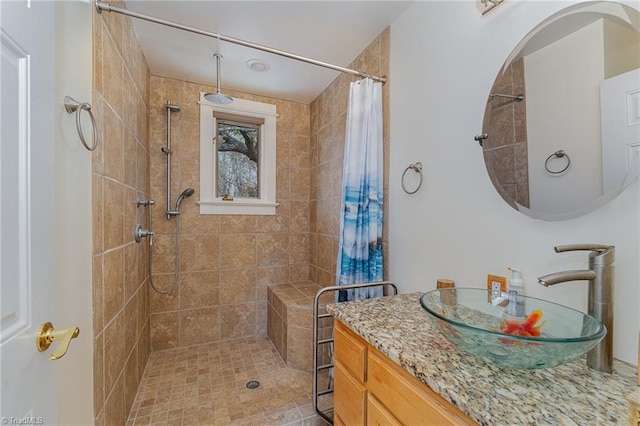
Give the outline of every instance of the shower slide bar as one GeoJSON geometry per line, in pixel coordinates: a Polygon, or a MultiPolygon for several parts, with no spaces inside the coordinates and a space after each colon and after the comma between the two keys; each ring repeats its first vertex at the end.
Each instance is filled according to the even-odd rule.
{"type": "Polygon", "coordinates": [[[259,50],[292,59],[341,72],[365,78],[370,78],[384,84],[387,80],[385,76],[375,76],[362,71],[352,69],[335,65],[266,46],[216,33],[214,33],[162,19],[142,14],[132,11],[114,6],[109,3],[98,0],[95,0],[95,6],[99,14],[104,10],[125,15],[131,17],[197,34],[218,39],[219,40],[259,50]]]}
{"type": "Polygon", "coordinates": [[[313,373],[312,392],[313,408],[316,413],[332,425],[333,423],[333,415],[319,409],[318,404],[318,397],[324,395],[334,392],[331,379],[326,390],[318,390],[318,373],[333,368],[333,344],[334,338],[319,339],[319,332],[318,328],[320,319],[333,317],[327,313],[320,313],[319,304],[321,296],[327,292],[371,287],[384,286],[390,287],[393,295],[398,295],[397,285],[389,281],[381,281],[379,282],[361,283],[349,285],[344,285],[324,287],[317,292],[314,299],[313,312],[313,373]],[[331,363],[323,365],[318,365],[318,351],[320,345],[329,344],[331,349],[331,363]]]}

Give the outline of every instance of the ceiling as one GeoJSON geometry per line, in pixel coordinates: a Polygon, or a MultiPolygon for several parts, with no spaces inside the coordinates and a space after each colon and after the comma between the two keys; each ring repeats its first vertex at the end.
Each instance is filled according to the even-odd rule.
{"type": "MultiPolygon", "coordinates": [[[[213,33],[235,38],[340,66],[346,67],[388,26],[410,5],[409,1],[242,1],[128,0],[125,5],[129,10],[213,33]]],[[[168,77],[192,82],[216,85],[216,68],[213,54],[217,51],[222,54],[221,67],[221,88],[248,92],[309,104],[338,76],[339,72],[250,48],[137,19],[131,18],[152,75],[168,77]],[[271,68],[265,72],[256,72],[248,67],[247,61],[257,59],[268,64],[271,68]]]]}

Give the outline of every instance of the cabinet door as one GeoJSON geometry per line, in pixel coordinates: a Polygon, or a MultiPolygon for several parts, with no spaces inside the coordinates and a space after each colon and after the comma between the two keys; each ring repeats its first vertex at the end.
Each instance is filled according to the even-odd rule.
{"type": "Polygon", "coordinates": [[[363,340],[344,325],[344,324],[337,320],[334,323],[334,337],[335,359],[336,363],[341,363],[344,368],[356,379],[363,385],[366,380],[366,370],[367,348],[366,344],[363,340]]]}
{"type": "Polygon", "coordinates": [[[366,397],[366,391],[363,385],[356,381],[339,362],[336,362],[334,369],[334,406],[335,416],[339,417],[344,424],[351,426],[364,425],[365,421],[366,397]]]}
{"type": "Polygon", "coordinates": [[[369,392],[400,422],[407,425],[459,425],[474,424],[476,423],[419,381],[379,352],[371,350],[368,358],[367,387],[369,392]]]}
{"type": "Polygon", "coordinates": [[[374,397],[370,394],[368,394],[367,399],[367,426],[402,426],[402,424],[374,397]]]}

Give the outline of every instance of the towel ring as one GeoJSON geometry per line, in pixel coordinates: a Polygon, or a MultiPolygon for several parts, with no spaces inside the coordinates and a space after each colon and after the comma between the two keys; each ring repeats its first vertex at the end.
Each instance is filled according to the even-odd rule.
{"type": "Polygon", "coordinates": [[[555,175],[560,174],[564,172],[570,167],[571,161],[569,155],[563,150],[559,150],[548,156],[546,160],[544,166],[546,171],[550,173],[555,175]],[[554,158],[566,158],[566,165],[560,170],[550,170],[549,165],[550,160],[554,158]]]}
{"type": "Polygon", "coordinates": [[[421,187],[423,183],[423,177],[422,170],[423,166],[421,162],[415,162],[417,163],[410,164],[404,171],[401,178],[401,184],[404,191],[408,194],[413,194],[417,192],[421,187]],[[405,185],[405,178],[406,174],[409,170],[413,170],[415,172],[419,174],[419,182],[416,188],[412,191],[408,190],[405,185]]]}
{"type": "Polygon", "coordinates": [[[76,113],[76,126],[81,141],[87,150],[92,151],[96,149],[98,142],[98,135],[96,122],[91,110],[91,104],[86,102],[81,103],[69,96],[65,96],[64,103],[65,108],[68,114],[76,113]],[[86,141],[82,130],[81,121],[81,113],[83,110],[88,112],[92,124],[93,134],[93,145],[90,147],[86,141]]]}

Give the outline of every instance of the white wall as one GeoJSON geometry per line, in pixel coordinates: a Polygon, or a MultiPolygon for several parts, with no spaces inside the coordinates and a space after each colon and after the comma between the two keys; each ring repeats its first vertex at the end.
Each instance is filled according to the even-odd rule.
{"type": "MultiPolygon", "coordinates": [[[[525,79],[527,91],[526,102],[526,113],[528,144],[530,207],[535,211],[551,213],[563,213],[591,203],[602,195],[602,170],[600,108],[600,83],[604,78],[604,47],[603,20],[601,19],[529,55],[524,58],[525,79]],[[554,175],[547,172],[544,166],[546,158],[558,150],[565,150],[571,161],[570,169],[565,173],[554,175]]],[[[550,170],[561,170],[566,164],[567,158],[550,160],[550,170]]]]}
{"type": "Polygon", "coordinates": [[[529,218],[510,208],[494,190],[485,168],[481,149],[472,137],[481,132],[484,105],[498,69],[521,38],[548,16],[575,2],[509,1],[482,19],[472,1],[435,1],[417,2],[393,23],[391,31],[391,142],[390,165],[390,278],[398,284],[402,293],[434,289],[438,278],[453,278],[458,286],[485,287],[487,273],[505,274],[508,266],[519,267],[523,272],[528,295],[553,301],[586,311],[587,282],[573,282],[545,288],[536,283],[538,276],[557,271],[587,268],[587,252],[554,254],[553,245],[591,242],[616,245],[615,332],[614,356],[636,364],[638,330],[640,326],[640,184],[637,180],[614,200],[596,211],[576,219],[557,222],[546,222],[529,218]],[[425,183],[419,193],[408,195],[401,190],[400,177],[407,164],[423,161],[425,183]]]}
{"type": "MultiPolygon", "coordinates": [[[[82,146],[76,130],[75,117],[64,112],[63,98],[68,95],[81,102],[91,102],[92,92],[92,16],[93,4],[85,0],[56,2],[56,126],[57,130],[55,158],[56,176],[55,188],[56,194],[55,228],[56,248],[56,283],[55,318],[51,319],[56,328],[80,327],[80,335],[72,341],[66,355],[57,362],[57,394],[50,396],[57,398],[58,422],[65,425],[82,425],[93,424],[93,347],[92,292],[91,153],[82,146]]],[[[91,123],[84,113],[83,127],[87,140],[91,143],[91,123]]]]}

